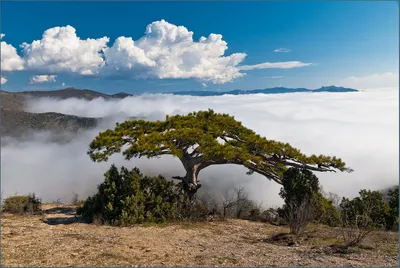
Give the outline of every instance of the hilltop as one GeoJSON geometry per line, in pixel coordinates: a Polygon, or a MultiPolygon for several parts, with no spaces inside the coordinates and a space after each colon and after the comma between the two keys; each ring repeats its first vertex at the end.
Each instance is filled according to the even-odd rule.
{"type": "Polygon", "coordinates": [[[37,98],[48,97],[62,99],[74,98],[90,100],[101,97],[105,99],[126,98],[124,97],[133,96],[130,94],[121,92],[121,93],[114,94],[110,95],[87,89],[79,89],[71,87],[59,90],[43,91],[25,91],[16,94],[20,94],[37,98]]]}
{"type": "Polygon", "coordinates": [[[46,91],[31,91],[13,92],[1,91],[2,109],[7,110],[23,110],[24,106],[24,101],[29,98],[51,98],[62,99],[75,98],[79,99],[92,100],[97,98],[112,99],[120,99],[134,95],[122,92],[110,95],[87,89],[66,88],[66,89],[46,91]]]}
{"type": "Polygon", "coordinates": [[[234,219],[223,221],[182,223],[158,225],[145,224],[129,227],[98,226],[79,222],[75,215],[75,206],[67,205],[48,204],[44,206],[45,214],[41,216],[21,216],[6,214],[1,217],[2,229],[2,261],[5,266],[105,266],[109,265],[120,266],[247,266],[337,266],[341,267],[352,266],[387,266],[398,267],[398,234],[394,232],[377,232],[366,239],[365,246],[347,254],[334,251],[331,245],[341,239],[341,232],[335,228],[317,225],[311,225],[304,240],[297,246],[288,246],[270,239],[275,235],[287,231],[287,227],[273,225],[266,223],[234,219]]]}

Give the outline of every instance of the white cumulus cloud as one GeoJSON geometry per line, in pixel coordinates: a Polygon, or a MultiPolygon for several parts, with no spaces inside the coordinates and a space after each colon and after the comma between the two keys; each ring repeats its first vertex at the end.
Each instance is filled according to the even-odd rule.
{"type": "Polygon", "coordinates": [[[176,79],[191,78],[222,84],[244,75],[238,71],[237,65],[242,62],[246,55],[245,53],[235,53],[228,56],[224,55],[228,47],[221,34],[211,34],[207,37],[202,37],[197,41],[193,41],[193,32],[182,26],[177,26],[163,20],[156,21],[148,25],[144,36],[135,42],[131,37],[119,37],[114,43],[112,47],[106,49],[104,53],[105,55],[107,66],[106,70],[111,69],[115,71],[128,73],[131,76],[142,78],[157,78],[161,79],[168,78],[176,79]]]}
{"type": "MultiPolygon", "coordinates": [[[[24,62],[18,54],[16,48],[11,45],[6,43],[5,41],[1,41],[1,71],[16,71],[23,70],[24,68],[24,62]]],[[[5,35],[6,34],[1,34],[1,39],[3,39],[5,35]]]]}
{"type": "Polygon", "coordinates": [[[41,83],[56,82],[56,79],[57,75],[37,75],[30,78],[30,83],[34,84],[35,83],[41,83]]]}
{"type": "Polygon", "coordinates": [[[109,40],[108,36],[97,39],[90,39],[82,40],[76,34],[76,29],[69,25],[64,27],[56,27],[46,30],[43,34],[41,40],[36,40],[31,43],[24,42],[21,46],[23,50],[23,56],[26,63],[26,67],[33,70],[38,71],[54,73],[67,72],[77,73],[83,75],[92,75],[98,73],[99,69],[104,65],[104,60],[101,53],[106,47],[109,40]]]}
{"type": "Polygon", "coordinates": [[[46,74],[57,74],[64,73],[84,75],[117,76],[127,79],[196,79],[202,83],[207,82],[215,84],[223,84],[244,76],[246,70],[273,68],[291,68],[307,66],[311,64],[294,61],[270,63],[266,62],[261,64],[240,66],[247,55],[246,53],[234,53],[226,55],[228,45],[221,34],[210,33],[207,37],[202,36],[197,40],[193,39],[193,32],[182,26],[178,26],[161,19],[147,25],[144,35],[135,41],[132,37],[121,36],[117,38],[112,45],[108,46],[109,38],[105,36],[97,39],[90,38],[82,39],[78,36],[75,28],[69,25],[61,27],[55,27],[45,30],[41,39],[22,43],[22,59],[17,53],[16,49],[2,41],[2,71],[9,71],[26,69],[35,73],[46,74]]]}
{"type": "Polygon", "coordinates": [[[241,70],[245,70],[264,69],[268,69],[272,68],[281,69],[286,69],[302,67],[309,66],[312,64],[310,63],[305,63],[298,61],[290,61],[286,62],[267,62],[259,64],[251,65],[247,65],[239,66],[239,69],[241,70]]]}

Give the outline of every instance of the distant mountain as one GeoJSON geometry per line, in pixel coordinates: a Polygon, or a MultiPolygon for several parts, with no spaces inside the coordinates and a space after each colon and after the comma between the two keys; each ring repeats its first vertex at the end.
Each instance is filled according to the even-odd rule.
{"type": "Polygon", "coordinates": [[[35,91],[13,92],[1,91],[1,95],[2,109],[9,110],[23,110],[24,103],[27,97],[34,98],[41,98],[45,97],[61,99],[75,98],[79,99],[92,100],[96,98],[113,99],[121,99],[126,97],[133,96],[133,95],[123,92],[111,95],[105,94],[91,90],[85,89],[67,88],[62,90],[40,91],[35,91]]]}
{"type": "Polygon", "coordinates": [[[170,94],[177,95],[203,96],[211,96],[234,95],[258,94],[272,94],[295,93],[302,93],[331,92],[333,93],[338,92],[359,92],[355,89],[340,87],[332,86],[328,86],[312,90],[304,88],[291,88],[279,87],[262,89],[248,90],[240,90],[238,89],[230,91],[225,92],[207,91],[188,91],[170,92],[170,94]]]}
{"type": "Polygon", "coordinates": [[[112,95],[108,95],[111,96],[113,98],[124,98],[128,97],[133,96],[132,94],[124,93],[125,92],[122,92],[118,93],[112,95]]]}
{"type": "Polygon", "coordinates": [[[23,94],[27,96],[38,97],[49,97],[62,99],[73,98],[83,99],[90,100],[101,97],[105,99],[118,98],[124,98],[132,95],[125,93],[119,93],[112,95],[105,94],[95,91],[86,89],[66,88],[66,89],[47,91],[31,91],[21,92],[17,94],[23,94]]]}

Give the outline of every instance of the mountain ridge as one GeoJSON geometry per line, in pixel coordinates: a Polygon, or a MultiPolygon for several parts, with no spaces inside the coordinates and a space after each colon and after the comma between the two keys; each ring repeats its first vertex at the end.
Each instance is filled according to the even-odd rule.
{"type": "Polygon", "coordinates": [[[326,92],[335,93],[354,92],[358,92],[358,90],[350,88],[341,87],[333,86],[324,86],[317,89],[298,88],[294,88],[278,87],[261,89],[247,90],[234,89],[234,90],[224,92],[212,91],[185,91],[171,92],[168,94],[179,95],[202,96],[211,96],[234,95],[238,95],[261,94],[277,94],[300,93],[311,93],[326,92]]]}
{"type": "Polygon", "coordinates": [[[122,92],[114,94],[107,94],[92,90],[86,89],[79,89],[70,87],[68,88],[55,90],[31,91],[25,91],[15,92],[1,91],[1,93],[12,94],[22,95],[37,98],[49,97],[61,99],[75,98],[82,99],[90,100],[101,97],[105,99],[113,99],[117,98],[118,99],[123,98],[134,95],[122,92]]]}
{"type": "MultiPolygon", "coordinates": [[[[236,89],[228,91],[207,91],[193,90],[169,92],[158,93],[160,94],[184,95],[193,96],[211,96],[234,95],[264,94],[276,94],[299,93],[309,93],[328,92],[333,93],[356,92],[360,92],[356,89],[335,86],[323,86],[317,89],[297,88],[293,88],[279,87],[259,89],[247,90],[236,89]]],[[[38,98],[47,97],[63,99],[74,98],[90,100],[101,97],[105,99],[121,99],[137,95],[142,95],[147,93],[137,94],[130,94],[125,92],[121,92],[113,94],[107,94],[92,90],[86,89],[79,89],[70,87],[64,89],[40,91],[29,91],[13,92],[1,91],[1,93],[23,95],[38,98]]]]}

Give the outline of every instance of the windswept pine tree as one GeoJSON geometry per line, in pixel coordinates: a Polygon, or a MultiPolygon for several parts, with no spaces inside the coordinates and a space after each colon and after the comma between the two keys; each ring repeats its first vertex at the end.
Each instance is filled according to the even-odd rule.
{"type": "Polygon", "coordinates": [[[198,176],[200,171],[212,165],[235,164],[244,166],[249,170],[248,174],[258,173],[263,175],[269,179],[281,184],[284,172],[290,167],[300,168],[314,171],[325,172],[338,170],[352,172],[340,158],[321,155],[315,155],[307,156],[289,144],[267,139],[257,134],[252,130],[247,128],[228,114],[219,114],[211,110],[190,113],[186,115],[167,116],[165,121],[158,121],[132,120],[117,124],[114,130],[109,129],[99,134],[91,143],[88,153],[92,160],[97,162],[106,161],[112,154],[121,152],[123,147],[127,146],[122,153],[127,160],[136,157],[143,157],[152,158],[164,155],[172,155],[179,158],[187,174],[183,177],[173,177],[182,181],[185,190],[191,198],[201,186],[198,182],[198,176]]]}

